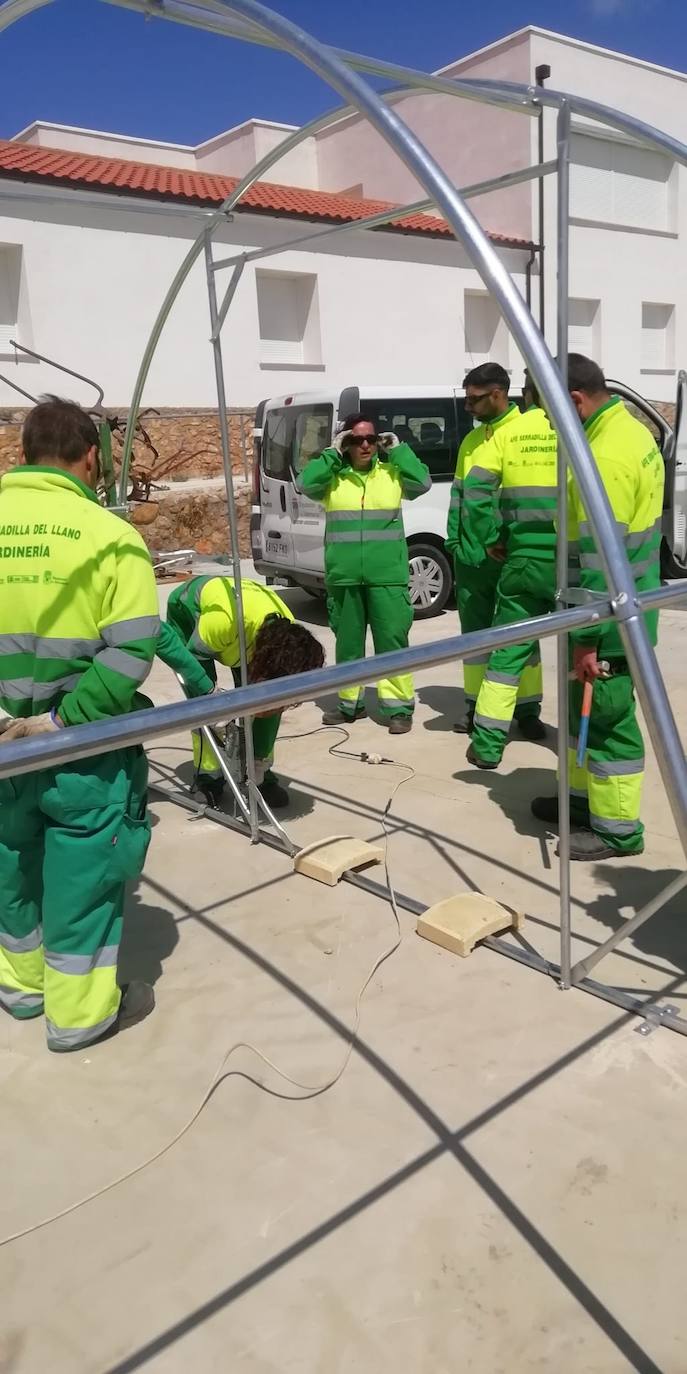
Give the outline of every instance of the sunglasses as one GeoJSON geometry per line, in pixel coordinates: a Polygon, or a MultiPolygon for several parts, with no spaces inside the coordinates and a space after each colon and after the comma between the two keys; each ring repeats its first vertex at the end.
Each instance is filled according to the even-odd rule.
{"type": "Polygon", "coordinates": [[[373,446],[377,444],[378,440],[376,435],[369,435],[367,434],[362,436],[353,436],[350,440],[350,444],[357,447],[366,444],[373,446]]]}
{"type": "Polygon", "coordinates": [[[482,393],[470,395],[466,395],[465,402],[467,406],[473,406],[483,400],[488,398],[492,393],[488,391],[482,393]]]}

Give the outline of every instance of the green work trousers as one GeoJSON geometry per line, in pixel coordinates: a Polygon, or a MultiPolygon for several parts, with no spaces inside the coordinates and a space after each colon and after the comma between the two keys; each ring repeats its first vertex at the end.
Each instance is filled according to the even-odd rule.
{"type": "MultiPolygon", "coordinates": [[[[254,719],[252,723],[253,744],[256,767],[257,781],[260,782],[273,762],[274,747],[281,719],[281,711],[264,717],[254,719]]],[[[193,742],[193,759],[197,775],[214,779],[219,781],[224,778],[214,752],[203,735],[198,731],[194,731],[192,736],[193,742]]]]}
{"type": "MultiPolygon", "coordinates": [[[[413,613],[407,586],[328,586],[327,604],[329,623],[336,637],[336,663],[341,664],[365,657],[367,627],[371,631],[375,653],[379,654],[407,647],[413,613]]],[[[405,674],[377,682],[378,703],[381,713],[387,718],[412,715],[414,708],[414,692],[412,676],[405,674]]],[[[357,685],[341,689],[339,693],[340,708],[343,715],[353,720],[361,705],[362,686],[357,685]]]]}
{"type": "Polygon", "coordinates": [[[644,746],[637,720],[633,684],[626,660],[616,659],[611,661],[613,675],[606,679],[595,679],[586,756],[583,767],[577,767],[576,752],[584,686],[575,679],[569,685],[569,776],[571,820],[575,823],[590,828],[611,848],[630,855],[642,849],[644,828],[639,818],[644,771],[644,746]]]}
{"type": "MultiPolygon", "coordinates": [[[[539,646],[535,639],[496,650],[489,657],[475,707],[472,741],[475,753],[486,762],[499,763],[505,748],[513,714],[539,714],[542,697],[542,673],[539,646]]],[[[497,626],[550,613],[555,607],[555,562],[522,556],[516,556],[503,563],[498,585],[493,625],[497,626]]]]}
{"type": "MultiPolygon", "coordinates": [[[[253,720],[252,729],[255,761],[264,765],[260,772],[264,773],[272,763],[275,743],[281,718],[281,711],[267,717],[253,720]]],[[[214,752],[200,732],[193,732],[193,757],[196,773],[220,781],[223,777],[214,752]]],[[[177,630],[186,645],[196,625],[191,614],[182,602],[170,598],[167,617],[169,623],[177,630]]],[[[217,671],[215,659],[193,655],[198,658],[209,677],[216,683],[217,671]]],[[[232,669],[235,685],[239,686],[241,681],[239,669],[232,669]]]]}
{"type": "Polygon", "coordinates": [[[125,883],[141,874],[150,838],[150,823],[146,816],[147,760],[139,747],[96,756],[62,767],[0,780],[0,1004],[16,1018],[29,1018],[45,1012],[48,1046],[61,1051],[98,1039],[116,1020],[121,995],[116,979],[122,924],[125,883]]]}
{"type": "MultiPolygon", "coordinates": [[[[487,556],[484,562],[477,568],[454,559],[456,598],[461,630],[463,634],[485,629],[491,626],[496,612],[498,588],[503,566],[487,556]]],[[[464,693],[466,708],[469,715],[473,715],[490,655],[486,652],[463,662],[464,693]]],[[[529,690],[526,680],[517,691],[515,714],[519,720],[527,716],[539,716],[541,701],[541,684],[538,690],[529,690]]]]}

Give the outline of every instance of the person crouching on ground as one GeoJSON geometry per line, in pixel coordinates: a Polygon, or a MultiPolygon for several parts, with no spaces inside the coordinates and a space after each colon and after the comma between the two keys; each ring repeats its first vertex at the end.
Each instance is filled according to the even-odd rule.
{"type": "MultiPolygon", "coordinates": [[[[231,667],[236,684],[240,683],[240,658],[236,594],[232,577],[195,577],[178,587],[169,596],[166,620],[204,670],[198,683],[189,681],[182,665],[163,639],[158,643],[157,654],[184,678],[190,695],[202,695],[216,684],[216,663],[231,667]]],[[[249,580],[242,580],[241,587],[248,665],[248,680],[250,685],[319,668],[324,665],[324,649],[306,627],[296,622],[289,608],[271,588],[249,580]]],[[[281,711],[254,716],[252,726],[257,785],[267,804],[273,809],[288,806],[288,793],[271,770],[274,748],[281,717],[281,711]]],[[[197,786],[211,805],[217,805],[225,786],[215,755],[207,742],[198,732],[193,734],[193,747],[197,786]]]]}

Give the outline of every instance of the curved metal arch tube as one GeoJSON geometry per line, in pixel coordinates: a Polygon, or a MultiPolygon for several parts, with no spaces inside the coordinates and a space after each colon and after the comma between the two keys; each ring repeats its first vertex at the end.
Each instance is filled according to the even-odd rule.
{"type": "MultiPolygon", "coordinates": [[[[463,94],[464,98],[492,104],[515,112],[536,115],[538,106],[535,88],[522,87],[523,94],[499,93],[497,89],[487,89],[486,83],[480,94],[481,82],[468,84],[463,92],[456,89],[457,83],[450,78],[431,74],[347,50],[331,48],[331,52],[356,71],[399,82],[402,90],[395,93],[431,91],[450,95],[463,94]]],[[[104,2],[145,14],[148,19],[162,19],[211,32],[237,40],[281,50],[282,44],[265,32],[259,33],[257,27],[228,14],[222,7],[222,0],[156,0],[104,0],[104,2]]],[[[355,106],[351,113],[358,112],[355,106]]],[[[384,92],[385,97],[392,93],[384,92]]]]}
{"type": "MultiPolygon", "coordinates": [[[[308,138],[356,110],[355,105],[345,105],[316,118],[289,135],[260,159],[244,176],[218,209],[205,220],[202,228],[181,263],[170,285],[159,310],[146,345],[134,386],[123,444],[119,499],[121,507],[125,505],[129,470],[137,414],[153,357],[165,325],[178,295],[194,265],[203,252],[207,235],[212,236],[219,225],[224,222],[240,199],[283,157],[308,138]]],[[[106,0],[107,3],[121,4],[123,0],[106,0]]],[[[129,0],[124,0],[125,7],[129,7],[129,0]]]]}
{"type": "MultiPolygon", "coordinates": [[[[353,70],[398,82],[406,94],[415,90],[442,93],[523,113],[537,114],[541,106],[559,109],[565,101],[573,113],[613,127],[687,164],[687,146],[645,122],[595,101],[551,88],[499,80],[444,77],[343,49],[334,48],[328,50],[353,70]]],[[[227,14],[224,0],[205,0],[201,6],[194,0],[105,0],[105,2],[144,12],[150,17],[165,18],[199,27],[244,41],[255,42],[272,47],[281,47],[280,43],[267,36],[256,36],[256,26],[244,20],[245,30],[241,31],[227,14]]],[[[384,97],[402,92],[385,92],[384,97]]]]}
{"type": "Polygon", "coordinates": [[[559,371],[527,307],[485,233],[448,178],[418,138],[376,92],[333,53],[301,28],[254,0],[214,0],[228,11],[261,26],[278,37],[283,48],[299,58],[359,109],[396,152],[431,197],[465,248],[486,286],[495,297],[508,326],[533,375],[572,466],[597,543],[624,646],[657,755],[683,848],[687,854],[687,767],[672,709],[638,604],[632,571],[613,519],[610,504],[575,411],[559,371]]]}
{"type": "Polygon", "coordinates": [[[0,7],[0,31],[4,30],[22,18],[52,2],[52,0],[5,0],[0,7]]]}

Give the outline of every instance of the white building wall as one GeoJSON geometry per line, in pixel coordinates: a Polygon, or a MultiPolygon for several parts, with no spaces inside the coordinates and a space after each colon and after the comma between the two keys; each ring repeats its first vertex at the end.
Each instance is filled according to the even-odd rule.
{"type": "MultiPolygon", "coordinates": [[[[458,385],[473,359],[465,344],[464,293],[482,286],[458,245],[405,236],[351,230],[334,237],[317,255],[294,249],[245,269],[223,336],[228,399],[231,405],[251,406],[270,394],[372,381],[384,384],[427,383],[453,376],[458,385]],[[318,336],[306,363],[296,366],[262,361],[255,269],[315,275],[318,336]]],[[[97,380],[105,388],[105,403],[114,410],[129,403],[140,358],[162,299],[201,222],[194,217],[154,218],[151,214],[118,212],[103,196],[103,209],[36,207],[7,214],[0,223],[2,242],[22,246],[22,298],[18,325],[19,341],[97,380]]],[[[215,405],[204,266],[198,262],[181,293],[156,352],[144,397],[146,405],[203,407],[215,405]]],[[[222,232],[216,253],[238,252],[303,234],[303,224],[242,215],[222,232]]],[[[53,389],[85,402],[93,397],[89,389],[39,364],[3,359],[0,370],[34,394],[53,389]]],[[[525,253],[503,252],[524,291],[525,253]]],[[[23,401],[0,382],[0,406],[23,405],[23,401]]],[[[229,273],[218,277],[220,293],[229,273]]]]}
{"type": "MultiPolygon", "coordinates": [[[[622,379],[652,399],[669,401],[675,398],[677,368],[687,366],[687,287],[684,270],[684,244],[687,231],[687,176],[685,169],[646,151],[616,132],[573,117],[573,149],[599,150],[599,177],[605,174],[603,195],[578,195],[580,168],[571,168],[570,298],[600,302],[593,336],[599,360],[609,376],[622,379]],[[642,303],[673,305],[673,365],[662,369],[643,367],[642,303]],[[613,163],[622,167],[620,193],[609,202],[608,189],[613,163]],[[660,179],[663,160],[667,182],[660,179]],[[614,148],[622,155],[613,159],[614,148]]],[[[537,65],[546,61],[553,71],[547,84],[625,111],[687,143],[687,75],[668,72],[630,58],[534,30],[531,39],[532,79],[537,65]]],[[[554,177],[547,179],[545,196],[546,286],[546,334],[550,347],[556,349],[556,186],[554,177]]],[[[545,157],[556,156],[556,115],[545,111],[545,157]]],[[[581,183],[591,190],[594,183],[583,176],[581,183]]]]}
{"type": "Polygon", "coordinates": [[[177,167],[192,170],[196,168],[195,149],[189,145],[182,145],[93,130],[36,121],[13,137],[13,141],[40,146],[110,158],[118,158],[151,164],[177,167]]]}
{"type": "MultiPolygon", "coordinates": [[[[529,116],[509,113],[469,101],[436,94],[415,94],[402,97],[393,106],[459,187],[529,164],[529,116]]],[[[317,135],[320,189],[338,191],[361,182],[365,197],[407,204],[422,197],[422,188],[379,135],[361,118],[351,118],[317,135]]],[[[456,62],[441,73],[448,77],[503,79],[529,82],[529,34],[521,33],[473,57],[456,62]]],[[[470,205],[483,225],[491,230],[529,239],[531,235],[531,197],[526,185],[475,199],[470,205]]]]}
{"type": "MultiPolygon", "coordinates": [[[[271,150],[285,140],[295,127],[256,120],[251,120],[198,146],[195,151],[195,170],[241,177],[271,150]]],[[[315,143],[313,139],[307,139],[283,157],[269,174],[268,180],[281,184],[317,189],[317,167],[315,143]]]]}

